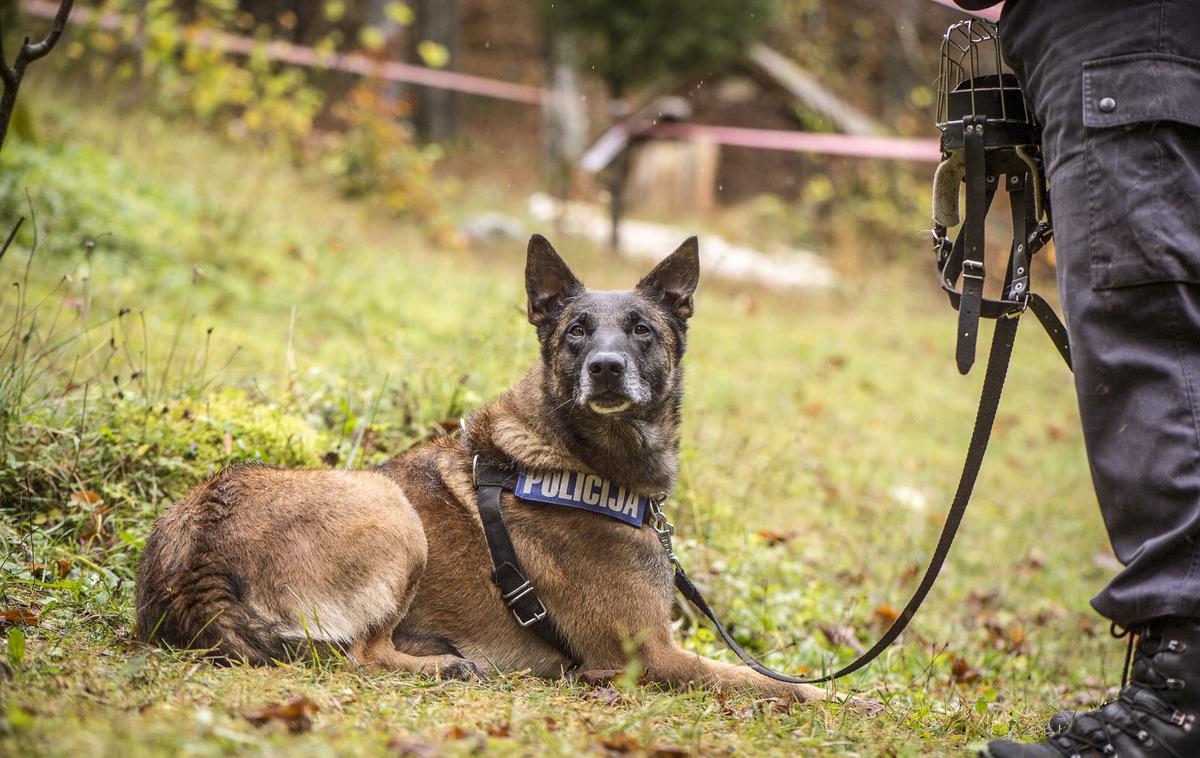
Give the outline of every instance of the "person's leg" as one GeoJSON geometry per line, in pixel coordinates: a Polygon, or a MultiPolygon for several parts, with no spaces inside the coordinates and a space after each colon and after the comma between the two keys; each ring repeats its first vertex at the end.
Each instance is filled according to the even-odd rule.
{"type": "Polygon", "coordinates": [[[1177,0],[1057,0],[1053,3],[1018,0],[1007,9],[1001,29],[1006,55],[1023,76],[1035,112],[1043,124],[1060,287],[1075,364],[1075,379],[1088,454],[1098,499],[1117,556],[1126,568],[1092,601],[1099,612],[1123,626],[1167,616],[1200,616],[1200,370],[1200,13],[1194,3],[1177,0]]]}
{"type": "Polygon", "coordinates": [[[1085,443],[1100,507],[1115,553],[1125,567],[1093,601],[1094,608],[1120,625],[1145,632],[1131,686],[1100,713],[1081,718],[1066,737],[1033,746],[993,743],[992,756],[1100,755],[1111,742],[1121,755],[1200,755],[1200,730],[1190,728],[1200,707],[1200,59],[1200,9],[1185,0],[1009,0],[1000,26],[1006,57],[1020,75],[1044,131],[1043,144],[1050,184],[1059,282],[1070,337],[1085,443]]]}

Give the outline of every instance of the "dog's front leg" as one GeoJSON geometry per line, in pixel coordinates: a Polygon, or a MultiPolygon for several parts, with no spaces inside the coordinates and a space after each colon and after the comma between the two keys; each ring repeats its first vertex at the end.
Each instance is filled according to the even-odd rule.
{"type": "Polygon", "coordinates": [[[651,680],[675,686],[697,685],[723,691],[752,690],[769,697],[778,697],[802,702],[820,700],[827,698],[826,691],[815,686],[780,682],[762,675],[743,665],[735,665],[711,659],[683,649],[669,638],[665,639],[657,638],[644,644],[642,651],[646,677],[651,680]]]}

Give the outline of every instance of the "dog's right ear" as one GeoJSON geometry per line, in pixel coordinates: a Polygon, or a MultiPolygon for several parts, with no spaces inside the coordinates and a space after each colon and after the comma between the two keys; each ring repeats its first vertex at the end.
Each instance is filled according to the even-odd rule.
{"type": "Polygon", "coordinates": [[[528,318],[531,324],[538,326],[554,321],[560,313],[566,300],[581,291],[583,286],[545,237],[535,233],[529,240],[525,274],[528,303],[528,318]]]}

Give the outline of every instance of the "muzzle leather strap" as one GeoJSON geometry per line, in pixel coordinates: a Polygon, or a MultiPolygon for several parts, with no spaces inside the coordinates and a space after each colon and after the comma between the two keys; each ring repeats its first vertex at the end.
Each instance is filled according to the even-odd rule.
{"type": "Polygon", "coordinates": [[[964,118],[964,148],[966,192],[966,215],[961,236],[965,243],[962,273],[962,293],[959,311],[956,361],[960,373],[967,374],[974,362],[985,276],[984,262],[984,226],[987,210],[985,199],[989,183],[994,183],[996,177],[987,178],[984,146],[984,128],[986,117],[964,118]]]}
{"type": "Polygon", "coordinates": [[[517,479],[516,473],[500,467],[476,455],[473,465],[479,513],[494,567],[492,578],[519,625],[532,631],[572,662],[572,668],[578,667],[578,661],[561,631],[550,617],[549,613],[532,584],[522,570],[504,520],[501,507],[501,494],[504,489],[514,490],[517,479]]]}

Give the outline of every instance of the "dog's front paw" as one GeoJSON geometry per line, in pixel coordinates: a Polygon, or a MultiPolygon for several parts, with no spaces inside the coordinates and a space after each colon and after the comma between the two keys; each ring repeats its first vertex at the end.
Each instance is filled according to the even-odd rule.
{"type": "Polygon", "coordinates": [[[846,700],[845,704],[861,712],[871,715],[875,715],[882,712],[886,709],[886,705],[882,702],[861,698],[851,697],[846,700]]]}
{"type": "Polygon", "coordinates": [[[448,660],[437,667],[437,677],[448,679],[456,679],[464,681],[485,681],[489,678],[483,668],[468,659],[451,656],[445,656],[448,660]]]}

